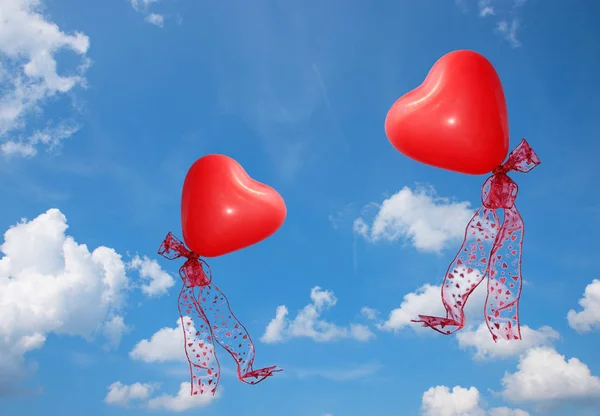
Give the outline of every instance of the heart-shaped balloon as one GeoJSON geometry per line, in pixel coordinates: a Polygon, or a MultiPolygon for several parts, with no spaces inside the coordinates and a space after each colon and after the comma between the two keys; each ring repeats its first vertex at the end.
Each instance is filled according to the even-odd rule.
{"type": "Polygon", "coordinates": [[[484,174],[490,172],[504,161],[507,155],[509,143],[509,129],[506,102],[501,82],[492,64],[483,56],[473,51],[461,50],[446,54],[434,64],[425,80],[420,86],[398,99],[389,110],[385,123],[386,135],[393,146],[404,155],[422,163],[449,170],[469,174],[484,174]]]}
{"type": "Polygon", "coordinates": [[[187,174],[183,186],[181,206],[181,218],[183,237],[185,242],[191,250],[203,257],[217,257],[250,246],[263,240],[275,233],[284,222],[286,215],[286,208],[284,200],[273,188],[252,179],[237,161],[225,155],[212,154],[202,157],[193,164],[187,174]]]}

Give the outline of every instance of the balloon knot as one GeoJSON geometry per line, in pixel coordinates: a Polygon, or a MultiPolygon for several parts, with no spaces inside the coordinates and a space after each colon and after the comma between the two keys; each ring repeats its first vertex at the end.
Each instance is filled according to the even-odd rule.
{"type": "Polygon", "coordinates": [[[494,176],[506,174],[508,171],[508,170],[504,165],[500,165],[494,169],[492,173],[494,176]]]}

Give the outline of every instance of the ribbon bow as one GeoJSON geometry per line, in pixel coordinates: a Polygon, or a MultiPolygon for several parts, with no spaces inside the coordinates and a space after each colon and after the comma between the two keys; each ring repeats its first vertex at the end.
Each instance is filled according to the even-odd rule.
{"type": "Polygon", "coordinates": [[[521,340],[518,306],[522,287],[521,268],[521,253],[524,230],[523,221],[515,205],[518,185],[506,174],[511,171],[527,173],[541,162],[526,140],[522,139],[521,143],[511,152],[506,162],[493,171],[493,175],[486,180],[482,188],[482,205],[476,212],[468,224],[462,246],[447,270],[441,289],[442,302],[446,310],[446,317],[439,317],[419,315],[419,319],[411,322],[419,322],[445,335],[451,334],[463,328],[465,324],[464,308],[469,296],[485,277],[487,277],[487,297],[485,307],[485,320],[494,342],[499,338],[521,340]],[[497,209],[504,210],[504,221],[500,224],[497,209]]]}
{"type": "Polygon", "coordinates": [[[169,232],[157,253],[170,260],[183,257],[187,259],[178,271],[184,283],[178,299],[178,307],[184,334],[186,356],[190,366],[191,388],[191,395],[212,393],[214,396],[220,376],[220,365],[215,353],[215,341],[225,349],[236,361],[238,380],[248,384],[257,384],[279,370],[275,366],[254,370],[255,348],[246,328],[239,322],[231,310],[227,298],[212,282],[212,277],[209,265],[169,232]],[[191,315],[195,312],[199,320],[195,321],[191,315]]]}

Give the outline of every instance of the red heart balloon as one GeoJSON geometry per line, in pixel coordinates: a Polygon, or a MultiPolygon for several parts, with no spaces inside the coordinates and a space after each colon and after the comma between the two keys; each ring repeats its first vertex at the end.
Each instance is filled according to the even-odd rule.
{"type": "Polygon", "coordinates": [[[469,174],[484,174],[491,171],[503,162],[507,155],[509,143],[509,129],[506,102],[500,79],[491,63],[483,56],[473,51],[461,50],[448,53],[437,61],[422,84],[396,101],[388,112],[385,123],[386,135],[393,146],[403,154],[419,162],[449,170],[469,174]]]}
{"type": "Polygon", "coordinates": [[[277,231],[284,222],[286,215],[286,208],[284,200],[274,189],[251,178],[237,161],[225,155],[212,154],[202,157],[191,166],[184,181],[181,205],[181,218],[183,237],[185,242],[191,250],[203,257],[215,257],[241,249],[262,241],[277,231]]]}

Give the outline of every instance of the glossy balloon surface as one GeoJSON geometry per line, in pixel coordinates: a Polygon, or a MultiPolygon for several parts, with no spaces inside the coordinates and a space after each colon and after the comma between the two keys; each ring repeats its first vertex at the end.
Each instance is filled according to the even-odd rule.
{"type": "Polygon", "coordinates": [[[184,181],[181,204],[181,222],[184,241],[192,251],[204,257],[217,257],[253,245],[269,237],[280,228],[286,218],[286,207],[283,198],[274,189],[251,178],[237,161],[225,155],[212,154],[203,157],[196,161],[189,170],[184,181]]]}
{"type": "Polygon", "coordinates": [[[386,135],[393,146],[404,155],[422,163],[449,170],[467,174],[484,174],[490,172],[504,161],[508,153],[509,139],[509,128],[506,102],[500,79],[493,66],[485,57],[473,51],[461,50],[446,54],[434,64],[424,82],[418,87],[398,99],[389,110],[385,123],[386,135]]]}

